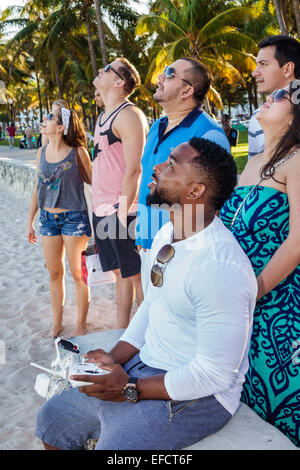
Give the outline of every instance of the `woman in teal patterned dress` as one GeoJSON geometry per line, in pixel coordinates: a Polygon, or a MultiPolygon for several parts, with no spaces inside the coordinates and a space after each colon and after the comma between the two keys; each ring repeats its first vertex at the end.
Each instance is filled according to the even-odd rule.
{"type": "Polygon", "coordinates": [[[223,222],[232,232],[250,259],[258,281],[258,291],[249,356],[249,368],[241,400],[252,408],[264,419],[279,428],[300,448],[300,103],[300,80],[295,80],[288,86],[271,94],[256,116],[264,131],[266,143],[264,153],[253,157],[247,164],[240,178],[239,185],[221,210],[220,216],[223,222]]]}

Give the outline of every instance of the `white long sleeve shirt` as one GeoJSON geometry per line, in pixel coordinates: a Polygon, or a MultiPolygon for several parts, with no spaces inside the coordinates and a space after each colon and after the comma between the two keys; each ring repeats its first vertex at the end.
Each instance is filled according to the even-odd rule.
{"type": "MultiPolygon", "coordinates": [[[[151,282],[144,300],[120,340],[128,342],[140,350],[140,358],[146,364],[152,367],[166,370],[164,382],[169,396],[175,400],[188,400],[213,395],[232,415],[237,410],[243,383],[248,367],[248,350],[257,291],[257,282],[249,260],[231,233],[216,216],[214,221],[205,229],[189,238],[172,244],[175,250],[175,256],[165,265],[162,287],[154,287],[151,282]]],[[[172,240],[173,227],[170,221],[163,226],[156,236],[151,249],[152,265],[160,248],[172,240]]]]}

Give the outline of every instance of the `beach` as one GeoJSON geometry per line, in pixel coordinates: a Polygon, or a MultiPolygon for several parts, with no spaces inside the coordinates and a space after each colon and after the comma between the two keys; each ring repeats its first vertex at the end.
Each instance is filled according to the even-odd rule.
{"type": "MultiPolygon", "coordinates": [[[[1,382],[0,393],[0,450],[37,450],[43,448],[41,442],[34,437],[35,419],[38,410],[44,401],[34,390],[35,379],[39,371],[29,365],[32,361],[49,368],[51,362],[55,357],[54,341],[47,337],[51,322],[51,311],[48,270],[45,268],[37,222],[35,223],[38,240],[35,245],[30,245],[26,238],[26,224],[30,201],[29,195],[7,189],[7,187],[0,184],[1,229],[0,278],[0,359],[1,382]]],[[[91,302],[87,320],[89,329],[88,333],[113,328],[116,317],[115,288],[113,283],[91,288],[91,302]]],[[[66,298],[63,323],[65,327],[63,337],[70,335],[75,323],[76,313],[75,290],[70,272],[66,262],[66,298]]]]}

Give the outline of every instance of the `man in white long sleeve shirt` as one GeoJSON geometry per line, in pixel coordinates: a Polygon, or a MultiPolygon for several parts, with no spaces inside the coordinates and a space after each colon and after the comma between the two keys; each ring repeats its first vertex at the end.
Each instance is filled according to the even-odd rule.
{"type": "MultiPolygon", "coordinates": [[[[215,215],[229,196],[236,183],[237,172],[232,157],[218,145],[205,139],[194,138],[172,150],[167,161],[155,167],[147,203],[169,206],[171,221],[162,228],[155,237],[151,251],[152,260],[151,283],[144,300],[117,345],[108,354],[100,349],[87,354],[89,361],[96,362],[109,373],[100,377],[84,376],[85,380],[93,384],[54,397],[43,406],[38,414],[36,434],[44,443],[46,449],[80,449],[89,437],[98,438],[96,449],[182,449],[217,431],[230,419],[237,409],[248,364],[247,356],[257,289],[256,279],[248,259],[232,235],[215,215]]],[[[76,380],[82,380],[83,376],[76,376],[76,380]]]]}

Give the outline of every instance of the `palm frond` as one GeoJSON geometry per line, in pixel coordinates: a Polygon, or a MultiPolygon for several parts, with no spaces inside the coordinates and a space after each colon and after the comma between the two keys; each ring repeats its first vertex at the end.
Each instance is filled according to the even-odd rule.
{"type": "Polygon", "coordinates": [[[203,63],[208,67],[214,77],[224,78],[229,83],[233,83],[238,82],[245,85],[245,81],[239,70],[235,67],[229,62],[225,60],[221,60],[218,58],[203,55],[202,58],[203,63]]]}
{"type": "Polygon", "coordinates": [[[206,23],[201,29],[199,33],[202,37],[208,37],[212,35],[217,34],[220,29],[225,26],[236,26],[241,25],[246,22],[250,22],[255,20],[258,16],[257,12],[254,8],[240,7],[234,7],[223,12],[219,14],[206,23]]]}
{"type": "Polygon", "coordinates": [[[161,30],[164,31],[169,31],[175,34],[178,33],[185,35],[185,31],[176,24],[168,19],[167,17],[155,15],[154,13],[150,15],[144,15],[139,18],[137,26],[135,32],[138,35],[142,35],[146,33],[150,33],[151,34],[156,33],[161,30]]]}
{"type": "Polygon", "coordinates": [[[206,38],[205,39],[202,44],[209,46],[210,43],[219,44],[229,48],[233,48],[250,53],[256,56],[258,49],[257,43],[253,39],[246,35],[237,31],[229,31],[227,32],[217,33],[206,38]]]}

